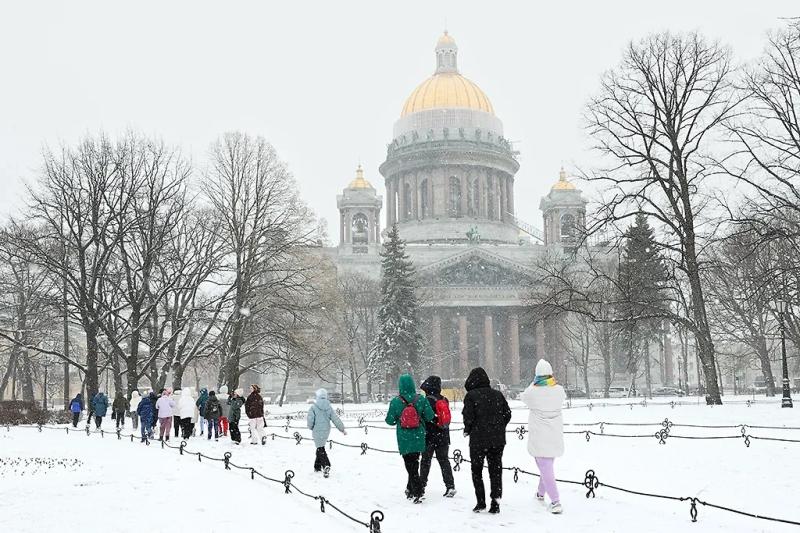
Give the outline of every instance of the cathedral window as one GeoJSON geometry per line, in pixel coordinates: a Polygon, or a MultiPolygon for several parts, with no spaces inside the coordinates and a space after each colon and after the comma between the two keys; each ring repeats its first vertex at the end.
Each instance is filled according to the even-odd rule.
{"type": "Polygon", "coordinates": [[[561,240],[570,240],[576,238],[576,226],[575,217],[570,214],[566,214],[561,217],[561,226],[560,230],[561,240]]]}
{"type": "Polygon", "coordinates": [[[468,215],[473,217],[480,216],[480,184],[478,178],[474,178],[469,181],[468,192],[468,215]]]}
{"type": "Polygon", "coordinates": [[[462,217],[461,206],[461,201],[462,197],[461,192],[461,184],[460,179],[452,175],[449,180],[449,202],[448,209],[450,217],[462,217]]]}
{"type": "Polygon", "coordinates": [[[368,243],[369,239],[368,234],[369,223],[367,217],[362,213],[358,213],[353,216],[351,228],[352,234],[352,242],[355,244],[368,243]]]}

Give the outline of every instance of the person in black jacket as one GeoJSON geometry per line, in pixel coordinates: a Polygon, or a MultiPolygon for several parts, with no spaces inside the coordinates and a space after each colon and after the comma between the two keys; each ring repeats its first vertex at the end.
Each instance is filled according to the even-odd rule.
{"type": "MultiPolygon", "coordinates": [[[[424,489],[426,485],[434,453],[441,470],[446,489],[444,497],[453,497],[456,493],[454,485],[454,479],[448,456],[450,443],[449,424],[443,427],[435,415],[433,420],[426,423],[426,448],[422,455],[420,471],[420,478],[424,489]]],[[[424,391],[434,413],[436,415],[436,404],[438,400],[448,401],[441,394],[441,378],[437,376],[429,376],[419,388],[424,391]]]]}
{"type": "Polygon", "coordinates": [[[474,512],[480,512],[486,509],[485,491],[482,474],[484,460],[488,460],[491,504],[489,513],[499,513],[499,500],[502,496],[502,455],[506,443],[505,430],[511,419],[511,411],[505,398],[501,392],[491,388],[489,378],[484,369],[479,367],[471,371],[465,383],[466,394],[462,413],[465,436],[469,437],[472,478],[477,500],[474,512]]]}

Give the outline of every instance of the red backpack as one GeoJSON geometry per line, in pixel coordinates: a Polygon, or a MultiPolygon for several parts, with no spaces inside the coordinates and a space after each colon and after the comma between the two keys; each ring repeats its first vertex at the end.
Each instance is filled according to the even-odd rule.
{"type": "Polygon", "coordinates": [[[401,399],[406,405],[400,415],[400,427],[404,429],[417,429],[420,425],[420,417],[415,405],[419,396],[415,396],[413,402],[409,403],[404,397],[400,396],[401,399]]]}
{"type": "Polygon", "coordinates": [[[437,425],[441,428],[447,428],[451,422],[451,413],[449,407],[449,403],[447,398],[440,398],[435,403],[435,412],[437,425]]]}

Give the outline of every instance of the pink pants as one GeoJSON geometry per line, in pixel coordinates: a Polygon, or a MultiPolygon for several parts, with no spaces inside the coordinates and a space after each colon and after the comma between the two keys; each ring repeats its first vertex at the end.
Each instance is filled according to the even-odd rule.
{"type": "Polygon", "coordinates": [[[541,496],[548,495],[552,503],[556,503],[560,501],[554,473],[554,458],[542,457],[536,457],[535,461],[540,472],[540,478],[537,491],[537,495],[541,496]]]}
{"type": "Polygon", "coordinates": [[[172,424],[172,416],[169,417],[159,418],[160,422],[160,428],[159,432],[160,438],[163,438],[166,433],[167,440],[170,435],[170,431],[172,424]]]}

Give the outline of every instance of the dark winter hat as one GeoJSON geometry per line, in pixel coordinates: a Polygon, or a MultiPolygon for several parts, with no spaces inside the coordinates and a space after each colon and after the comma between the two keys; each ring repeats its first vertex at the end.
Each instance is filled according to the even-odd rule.
{"type": "Polygon", "coordinates": [[[213,390],[209,392],[209,396],[214,397],[215,395],[215,390],[214,392],[213,390]]]}
{"type": "Polygon", "coordinates": [[[490,387],[490,380],[485,370],[481,367],[477,367],[471,371],[465,383],[465,389],[468,391],[478,388],[485,388],[490,387]]]}
{"type": "Polygon", "coordinates": [[[427,393],[427,394],[435,396],[441,394],[441,378],[438,376],[432,375],[434,376],[430,376],[421,384],[420,389],[427,393]]]}

